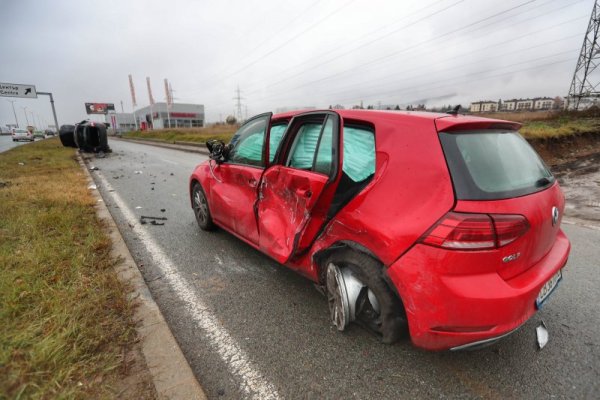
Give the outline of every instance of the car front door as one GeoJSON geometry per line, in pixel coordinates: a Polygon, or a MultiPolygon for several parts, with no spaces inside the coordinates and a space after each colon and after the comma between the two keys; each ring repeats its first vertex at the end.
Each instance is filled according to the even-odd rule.
{"type": "Polygon", "coordinates": [[[265,172],[260,183],[258,209],[259,247],[280,263],[284,263],[295,253],[308,247],[327,220],[328,211],[339,180],[339,147],[341,132],[341,118],[335,112],[317,112],[297,116],[291,121],[278,156],[277,164],[269,167],[265,172]]]}
{"type": "Polygon", "coordinates": [[[218,223],[242,238],[254,244],[258,244],[258,231],[256,221],[255,206],[257,199],[258,184],[264,171],[265,161],[265,133],[269,128],[272,113],[257,115],[245,123],[233,136],[230,144],[231,149],[225,162],[212,166],[212,173],[213,182],[210,192],[210,200],[212,217],[218,223]]]}

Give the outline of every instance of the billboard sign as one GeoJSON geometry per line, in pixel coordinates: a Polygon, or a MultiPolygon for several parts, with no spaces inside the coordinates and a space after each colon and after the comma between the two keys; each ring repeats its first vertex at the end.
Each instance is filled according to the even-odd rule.
{"type": "Polygon", "coordinates": [[[37,94],[36,89],[34,85],[22,84],[4,83],[0,83],[0,96],[9,97],[33,98],[37,98],[37,94]]]}
{"type": "Polygon", "coordinates": [[[107,114],[109,110],[110,111],[115,111],[115,108],[113,103],[85,103],[86,113],[89,114],[107,114]]]}

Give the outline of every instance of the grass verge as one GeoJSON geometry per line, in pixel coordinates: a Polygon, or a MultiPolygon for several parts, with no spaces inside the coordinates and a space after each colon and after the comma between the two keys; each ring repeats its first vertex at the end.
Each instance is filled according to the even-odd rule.
{"type": "Polygon", "coordinates": [[[147,131],[138,131],[128,132],[122,135],[125,138],[156,139],[172,143],[176,141],[199,143],[204,143],[208,140],[215,139],[223,140],[224,142],[228,143],[238,127],[237,125],[216,125],[214,126],[199,128],[171,129],[167,129],[147,131]]]}
{"type": "Polygon", "coordinates": [[[481,116],[519,122],[523,125],[520,131],[521,135],[527,139],[553,139],[600,132],[600,116],[598,112],[594,110],[578,112],[569,111],[555,112],[544,111],[536,112],[502,113],[483,114],[481,116]]]}
{"type": "Polygon", "coordinates": [[[126,297],[128,289],[119,281],[113,268],[114,262],[109,255],[110,241],[96,216],[93,199],[88,191],[85,176],[75,158],[74,149],[61,147],[58,137],[18,147],[0,155],[0,398],[82,398],[115,396],[110,382],[118,382],[124,351],[135,339],[135,328],[132,321],[133,305],[126,297]]]}

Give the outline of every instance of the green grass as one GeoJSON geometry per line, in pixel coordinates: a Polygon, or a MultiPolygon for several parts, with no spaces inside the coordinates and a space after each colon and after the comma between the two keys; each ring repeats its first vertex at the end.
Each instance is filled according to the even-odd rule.
{"type": "Polygon", "coordinates": [[[596,133],[600,133],[600,110],[576,111],[567,111],[551,112],[547,111],[535,112],[517,112],[480,114],[485,117],[514,121],[522,123],[522,127],[519,132],[527,139],[548,139],[565,137],[583,134],[596,133]]]}
{"type": "Polygon", "coordinates": [[[227,144],[239,126],[223,125],[214,126],[201,128],[169,129],[146,131],[137,131],[125,133],[122,137],[127,138],[137,138],[161,140],[167,142],[173,142],[177,141],[199,143],[204,143],[209,140],[214,139],[224,140],[227,144]]]}
{"type": "Polygon", "coordinates": [[[75,149],[61,147],[58,137],[18,147],[0,155],[0,398],[70,398],[113,397],[110,382],[118,381],[123,351],[136,338],[132,318],[133,306],[125,297],[128,290],[116,277],[114,262],[109,255],[110,242],[95,214],[94,201],[88,191],[85,176],[75,158],[75,149]]]}
{"type": "Polygon", "coordinates": [[[524,122],[523,126],[519,132],[527,139],[538,139],[557,138],[582,134],[600,132],[600,119],[595,118],[583,119],[579,119],[559,118],[559,119],[540,121],[532,121],[524,122]]]}

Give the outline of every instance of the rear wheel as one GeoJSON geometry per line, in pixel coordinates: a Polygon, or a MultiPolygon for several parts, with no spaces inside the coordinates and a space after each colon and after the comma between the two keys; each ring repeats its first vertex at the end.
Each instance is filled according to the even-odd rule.
{"type": "Polygon", "coordinates": [[[196,217],[197,222],[199,226],[202,230],[213,230],[215,226],[211,216],[206,197],[202,188],[200,184],[194,183],[192,190],[192,200],[194,213],[196,217]]]}
{"type": "Polygon", "coordinates": [[[380,335],[381,341],[385,343],[393,343],[400,339],[407,330],[406,319],[401,301],[397,297],[391,290],[383,278],[383,273],[381,264],[373,258],[366,254],[356,252],[350,249],[346,249],[334,253],[325,260],[324,266],[326,270],[326,288],[331,320],[338,330],[343,331],[353,321],[365,326],[380,335]]]}

